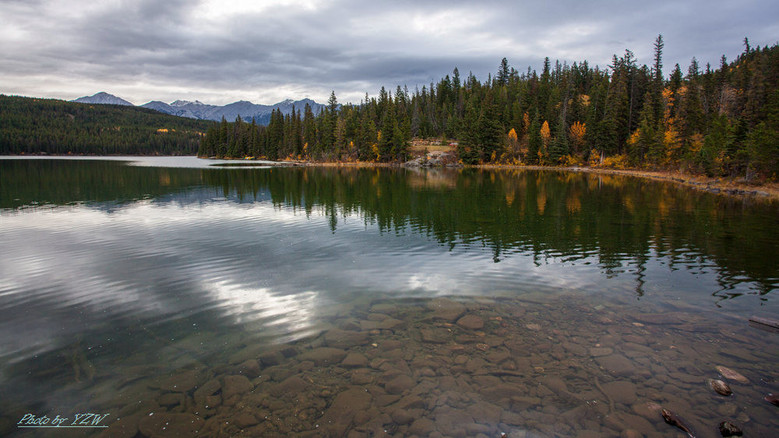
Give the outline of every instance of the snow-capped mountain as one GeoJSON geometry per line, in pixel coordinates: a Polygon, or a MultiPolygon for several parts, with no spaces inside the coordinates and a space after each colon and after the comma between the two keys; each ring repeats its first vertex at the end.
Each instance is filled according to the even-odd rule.
{"type": "MultiPolygon", "coordinates": [[[[302,113],[306,104],[310,105],[314,114],[318,114],[326,106],[307,98],[296,101],[290,99],[271,105],[254,104],[248,101],[239,101],[222,106],[205,104],[199,101],[176,100],[168,104],[161,101],[152,101],[139,106],[160,112],[173,115],[190,118],[219,121],[223,118],[232,122],[239,116],[248,123],[253,117],[259,125],[267,125],[273,110],[278,109],[284,114],[291,114],[293,107],[302,113]]],[[[133,105],[129,102],[105,92],[101,92],[91,96],[87,96],[74,100],[74,102],[101,104],[133,105]]]]}
{"type": "Polygon", "coordinates": [[[72,101],[74,102],[94,104],[109,104],[129,106],[134,106],[132,103],[113,95],[103,92],[99,92],[91,96],[83,96],[72,101]]]}
{"type": "Polygon", "coordinates": [[[279,109],[284,114],[291,114],[293,107],[298,111],[303,111],[306,104],[310,105],[314,114],[318,113],[326,106],[307,98],[297,101],[290,99],[271,105],[254,104],[248,101],[239,101],[222,106],[205,104],[197,100],[193,102],[181,100],[177,100],[169,104],[158,101],[152,101],[141,106],[161,112],[184,117],[219,121],[223,117],[229,121],[233,121],[239,116],[247,122],[254,118],[257,123],[263,125],[268,124],[272,110],[279,109]]]}
{"type": "Polygon", "coordinates": [[[169,104],[159,101],[152,101],[140,106],[147,108],[153,109],[157,111],[178,116],[199,119],[220,120],[221,117],[214,119],[211,114],[220,107],[212,105],[208,105],[198,101],[193,102],[181,100],[177,100],[169,104]]]}

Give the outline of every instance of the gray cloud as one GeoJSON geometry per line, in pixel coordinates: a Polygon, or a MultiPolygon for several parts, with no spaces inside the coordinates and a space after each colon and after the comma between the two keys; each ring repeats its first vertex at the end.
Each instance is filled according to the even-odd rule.
{"type": "Polygon", "coordinates": [[[481,79],[494,70],[503,56],[519,71],[540,68],[544,56],[570,63],[587,59],[591,65],[607,66],[612,56],[631,48],[640,63],[651,63],[652,44],[658,33],[665,35],[665,72],[678,62],[684,70],[692,57],[717,65],[723,53],[731,59],[741,52],[744,35],[755,45],[775,44],[779,26],[772,18],[779,14],[779,6],[751,0],[738,2],[692,0],[687,2],[562,1],[554,2],[503,1],[467,2],[427,0],[368,3],[351,0],[315,1],[311,0],[226,2],[203,0],[198,4],[187,1],[56,2],[6,1],[0,3],[1,93],[70,98],[105,90],[139,104],[150,100],[197,99],[218,105],[241,99],[264,103],[308,96],[323,102],[333,89],[341,101],[358,101],[367,92],[374,96],[382,85],[393,90],[397,85],[422,86],[449,74],[456,65],[464,75],[471,71],[481,79]]]}

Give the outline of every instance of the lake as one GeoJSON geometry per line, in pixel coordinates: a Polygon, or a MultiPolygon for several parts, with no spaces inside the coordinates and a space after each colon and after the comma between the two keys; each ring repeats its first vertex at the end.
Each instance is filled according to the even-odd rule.
{"type": "Polygon", "coordinates": [[[779,410],[763,398],[779,391],[779,331],[748,321],[752,316],[779,320],[779,205],[759,199],[728,197],[638,178],[560,171],[412,170],[408,169],[239,167],[191,158],[127,158],[107,159],[0,159],[0,436],[43,436],[338,436],[679,437],[682,431],[664,422],[659,409],[671,410],[700,437],[719,437],[718,423],[729,420],[750,436],[775,436],[779,430],[779,410]],[[710,379],[725,381],[733,395],[720,395],[710,386],[710,379]]]}

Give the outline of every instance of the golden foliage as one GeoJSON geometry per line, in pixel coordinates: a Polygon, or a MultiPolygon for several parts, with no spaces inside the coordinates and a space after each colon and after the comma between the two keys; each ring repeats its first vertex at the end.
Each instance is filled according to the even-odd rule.
{"type": "Polygon", "coordinates": [[[664,132],[663,141],[667,156],[669,158],[673,157],[681,148],[681,143],[679,139],[679,134],[673,124],[669,124],[664,132]]]}
{"type": "Polygon", "coordinates": [[[627,144],[632,146],[638,143],[641,134],[640,132],[640,128],[637,128],[631,135],[627,140],[627,144]]]}
{"type": "Polygon", "coordinates": [[[584,164],[584,163],[580,156],[576,155],[565,155],[561,160],[561,165],[567,167],[571,167],[580,166],[584,164]]]}
{"type": "MultiPolygon", "coordinates": [[[[512,128],[507,135],[506,147],[505,152],[500,158],[502,162],[509,164],[519,164],[520,148],[520,144],[516,130],[512,128]]],[[[494,156],[493,159],[494,162],[494,156]]]]}
{"type": "Polygon", "coordinates": [[[588,165],[592,167],[596,167],[600,165],[602,157],[601,156],[601,152],[596,149],[593,149],[590,151],[588,165]]]}
{"type": "Polygon", "coordinates": [[[624,155],[618,155],[614,156],[605,157],[600,167],[618,169],[625,169],[629,168],[628,156],[624,155]]]}
{"type": "Polygon", "coordinates": [[[670,123],[670,117],[671,111],[675,104],[675,101],[673,96],[673,92],[668,88],[664,88],[662,92],[663,99],[666,103],[663,113],[663,119],[670,123]]]}
{"type": "Polygon", "coordinates": [[[585,94],[583,94],[579,96],[579,99],[582,106],[588,107],[590,104],[590,96],[585,94]]]}
{"type": "Polygon", "coordinates": [[[569,129],[569,133],[571,140],[575,145],[577,149],[584,144],[584,138],[586,134],[586,124],[578,121],[575,121],[569,129]]]}
{"type": "Polygon", "coordinates": [[[690,140],[689,151],[693,154],[698,154],[702,147],[704,142],[704,138],[702,134],[696,133],[692,135],[690,140]]]}
{"type": "Polygon", "coordinates": [[[524,130],[526,130],[528,129],[530,125],[529,115],[526,111],[523,115],[523,126],[524,130]]]}
{"type": "Polygon", "coordinates": [[[551,137],[551,134],[548,122],[544,121],[542,126],[540,130],[540,133],[542,138],[545,143],[549,141],[551,137]]]}

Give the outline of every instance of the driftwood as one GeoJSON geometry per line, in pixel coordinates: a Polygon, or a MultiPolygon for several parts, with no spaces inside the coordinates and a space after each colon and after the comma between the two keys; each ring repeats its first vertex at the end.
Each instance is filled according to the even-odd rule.
{"type": "Polygon", "coordinates": [[[763,325],[777,329],[779,329],[779,321],[771,319],[755,316],[749,317],[749,321],[758,324],[763,325]]]}

